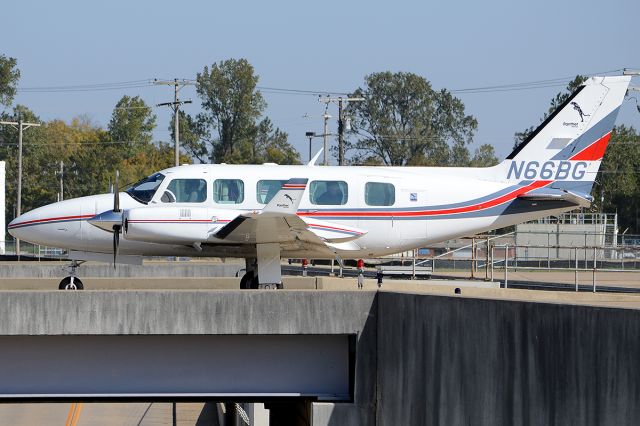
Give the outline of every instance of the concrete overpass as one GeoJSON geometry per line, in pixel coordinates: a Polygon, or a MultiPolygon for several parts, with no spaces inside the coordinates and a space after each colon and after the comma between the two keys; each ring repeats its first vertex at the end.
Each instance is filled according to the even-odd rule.
{"type": "Polygon", "coordinates": [[[410,284],[387,285],[385,290],[346,291],[325,289],[345,284],[327,281],[321,290],[250,291],[216,290],[81,291],[0,291],[0,397],[5,403],[31,401],[212,401],[268,401],[275,412],[296,409],[296,424],[330,425],[423,424],[445,425],[490,424],[637,424],[640,417],[640,297],[466,288],[456,295],[453,288],[410,284]]]}

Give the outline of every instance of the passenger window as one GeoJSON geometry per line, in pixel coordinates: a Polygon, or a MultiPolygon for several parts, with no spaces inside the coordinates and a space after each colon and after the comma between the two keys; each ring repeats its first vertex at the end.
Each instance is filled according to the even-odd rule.
{"type": "Polygon", "coordinates": [[[243,181],[236,179],[219,179],[214,181],[214,202],[221,204],[241,204],[244,200],[244,185],[243,181]]]}
{"type": "Polygon", "coordinates": [[[348,187],[346,182],[342,181],[312,181],[309,190],[311,203],[317,205],[343,205],[347,203],[348,197],[348,187]]]}
{"type": "Polygon", "coordinates": [[[262,204],[268,204],[271,200],[287,181],[288,180],[260,180],[257,184],[256,193],[257,197],[257,201],[262,204]]]}
{"type": "Polygon", "coordinates": [[[169,184],[165,190],[160,200],[165,203],[172,203],[176,202],[181,203],[201,203],[205,201],[207,196],[207,185],[205,180],[201,179],[174,179],[169,184]]]}
{"type": "Polygon", "coordinates": [[[365,204],[372,206],[392,206],[395,202],[395,189],[394,185],[388,183],[374,182],[367,182],[365,185],[365,204]]]}

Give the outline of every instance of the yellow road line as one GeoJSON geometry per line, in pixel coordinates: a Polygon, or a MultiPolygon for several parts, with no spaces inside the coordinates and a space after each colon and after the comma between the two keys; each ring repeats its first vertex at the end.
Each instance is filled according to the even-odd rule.
{"type": "Polygon", "coordinates": [[[72,403],[70,407],[65,426],[76,426],[79,419],[83,404],[84,403],[72,403]]]}

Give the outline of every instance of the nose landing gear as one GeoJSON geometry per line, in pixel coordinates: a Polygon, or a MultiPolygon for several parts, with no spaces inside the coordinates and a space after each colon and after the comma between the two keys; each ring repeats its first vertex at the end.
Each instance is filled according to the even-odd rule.
{"type": "Polygon", "coordinates": [[[69,270],[69,276],[63,278],[59,285],[59,290],[83,290],[84,288],[82,281],[76,277],[76,270],[83,262],[72,260],[70,265],[68,266],[69,270]]]}

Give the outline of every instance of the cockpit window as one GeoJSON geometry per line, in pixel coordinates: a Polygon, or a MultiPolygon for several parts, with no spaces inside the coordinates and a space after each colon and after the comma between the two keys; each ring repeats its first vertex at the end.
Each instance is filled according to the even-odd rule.
{"type": "Polygon", "coordinates": [[[126,191],[131,197],[142,203],[147,204],[153,197],[158,187],[162,181],[166,177],[160,173],[155,174],[145,178],[134,184],[128,189],[126,191]]]}

